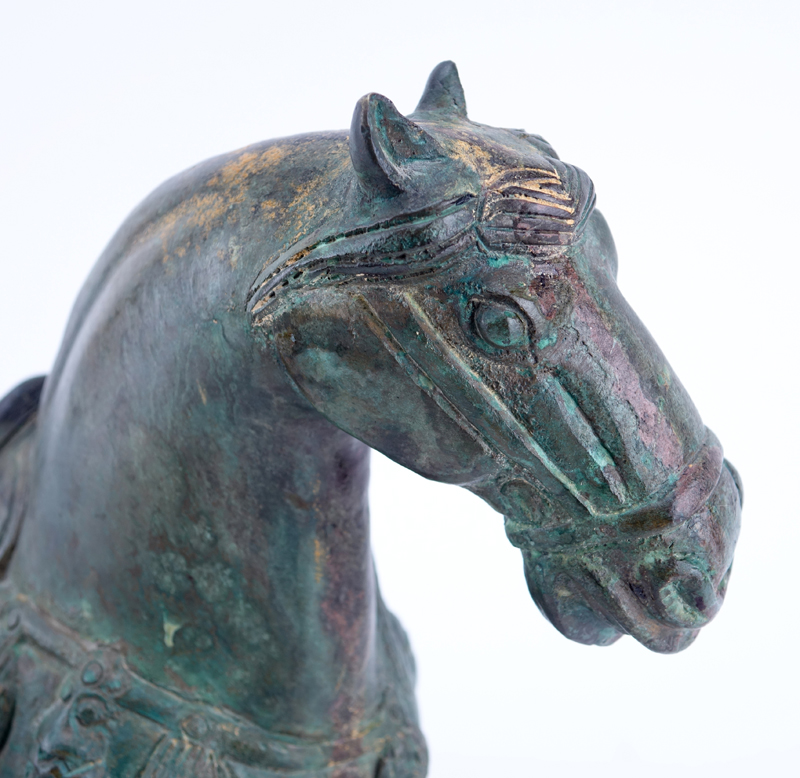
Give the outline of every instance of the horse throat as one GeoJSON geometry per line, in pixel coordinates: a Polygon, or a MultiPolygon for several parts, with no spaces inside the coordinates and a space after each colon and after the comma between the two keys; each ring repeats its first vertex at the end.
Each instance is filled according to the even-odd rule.
{"type": "MultiPolygon", "coordinates": [[[[89,345],[71,357],[40,413],[35,485],[9,578],[36,607],[82,637],[104,645],[120,644],[130,668],[148,681],[187,697],[230,709],[265,728],[299,736],[332,737],[359,729],[385,704],[390,688],[410,720],[415,718],[411,656],[399,625],[380,603],[370,551],[367,494],[370,449],[325,420],[296,394],[277,365],[249,345],[221,353],[186,341],[169,347],[182,355],[182,369],[155,373],[173,378],[173,383],[125,381],[132,354],[107,355],[102,384],[116,386],[112,393],[97,391],[85,366],[98,344],[89,345]]],[[[222,320],[215,323],[222,339],[233,340],[234,324],[222,320]]]]}

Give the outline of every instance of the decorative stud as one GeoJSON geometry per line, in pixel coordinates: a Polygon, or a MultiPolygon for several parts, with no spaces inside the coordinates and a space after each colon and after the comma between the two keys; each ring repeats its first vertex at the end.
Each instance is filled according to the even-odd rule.
{"type": "Polygon", "coordinates": [[[99,661],[91,660],[85,667],[82,674],[82,680],[85,685],[94,685],[103,677],[103,668],[99,661]]]}
{"type": "Polygon", "coordinates": [[[209,726],[205,718],[198,714],[192,714],[182,721],[181,726],[186,735],[191,738],[199,740],[205,737],[209,731],[209,726]]]}

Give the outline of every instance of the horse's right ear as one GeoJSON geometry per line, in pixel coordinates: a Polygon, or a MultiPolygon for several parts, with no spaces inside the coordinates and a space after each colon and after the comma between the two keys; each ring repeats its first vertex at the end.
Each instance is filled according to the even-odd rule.
{"type": "Polygon", "coordinates": [[[351,160],[361,183],[371,194],[386,197],[391,197],[413,188],[411,175],[415,162],[440,158],[442,153],[436,141],[420,127],[399,113],[390,100],[378,94],[372,93],[361,98],[356,105],[351,125],[349,143],[351,160]]]}
{"type": "Polygon", "coordinates": [[[466,101],[456,65],[451,61],[444,61],[435,67],[430,75],[421,99],[414,113],[432,111],[439,111],[467,119],[466,101]]]}

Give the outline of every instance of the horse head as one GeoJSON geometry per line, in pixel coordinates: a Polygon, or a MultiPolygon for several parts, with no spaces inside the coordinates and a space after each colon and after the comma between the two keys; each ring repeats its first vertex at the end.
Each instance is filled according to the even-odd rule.
{"type": "Polygon", "coordinates": [[[351,174],[341,193],[341,208],[310,234],[269,259],[251,287],[247,306],[255,326],[278,355],[297,390],[335,425],[425,477],[466,487],[504,514],[507,537],[522,551],[529,590],[542,613],[566,636],[581,643],[607,645],[627,632],[653,651],[672,652],[685,648],[718,610],[724,597],[741,516],[740,480],[653,339],[622,296],[616,284],[617,256],[609,228],[595,205],[594,185],[584,171],[563,162],[541,137],[516,130],[495,129],[469,121],[455,65],[443,62],[432,74],[416,112],[405,118],[385,96],[367,94],[356,106],[349,137],[351,174]]]}

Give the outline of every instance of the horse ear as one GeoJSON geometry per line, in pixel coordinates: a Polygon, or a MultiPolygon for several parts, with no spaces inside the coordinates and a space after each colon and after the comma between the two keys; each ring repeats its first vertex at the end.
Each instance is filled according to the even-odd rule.
{"type": "Polygon", "coordinates": [[[436,141],[420,127],[399,113],[390,100],[378,94],[372,93],[361,98],[356,105],[350,129],[349,143],[351,160],[361,182],[368,190],[383,196],[393,196],[412,188],[411,174],[414,162],[435,159],[441,156],[441,151],[436,141]]]}
{"type": "Polygon", "coordinates": [[[436,110],[454,114],[463,118],[467,118],[466,102],[464,93],[456,66],[452,61],[444,61],[435,67],[428,79],[425,89],[415,112],[436,110]]]}

